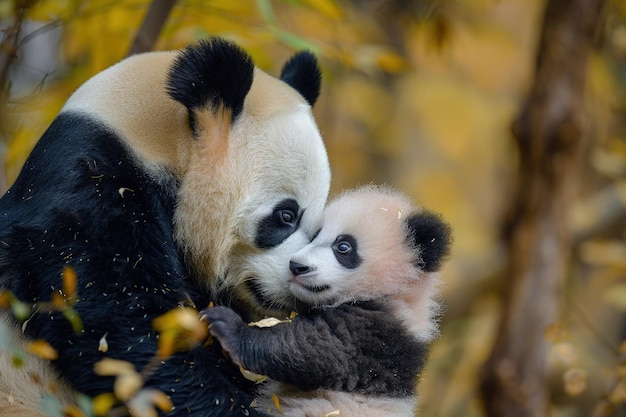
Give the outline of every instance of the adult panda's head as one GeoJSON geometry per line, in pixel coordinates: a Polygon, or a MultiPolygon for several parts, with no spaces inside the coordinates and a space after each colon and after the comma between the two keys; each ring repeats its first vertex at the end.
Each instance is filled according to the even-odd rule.
{"type": "Polygon", "coordinates": [[[330,185],[330,170],[326,151],[311,111],[320,91],[320,71],[314,56],[306,52],[297,54],[285,64],[279,80],[254,67],[251,58],[236,45],[218,38],[198,42],[178,52],[160,52],[136,55],[123,61],[85,83],[68,102],[63,111],[85,111],[114,128],[151,178],[171,185],[177,201],[174,217],[175,237],[200,283],[215,292],[232,295],[254,313],[261,315],[277,310],[288,310],[293,307],[286,286],[289,257],[310,241],[319,224],[330,185]]]}
{"type": "Polygon", "coordinates": [[[267,310],[292,309],[290,297],[285,284],[290,256],[310,241],[318,226],[329,189],[330,171],[325,149],[311,112],[320,90],[320,71],[314,56],[306,52],[295,55],[284,66],[279,80],[254,67],[251,60],[243,51],[227,42],[216,40],[200,43],[182,52],[177,58],[170,72],[169,93],[190,111],[190,126],[196,136],[181,185],[175,219],[177,238],[203,277],[215,277],[210,283],[214,290],[233,295],[261,314],[267,310]],[[217,68],[209,74],[205,67],[217,68]]]}

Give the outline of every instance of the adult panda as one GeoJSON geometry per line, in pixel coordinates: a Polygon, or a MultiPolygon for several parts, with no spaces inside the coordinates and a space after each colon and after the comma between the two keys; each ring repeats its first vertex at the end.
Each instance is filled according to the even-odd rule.
{"type": "MultiPolygon", "coordinates": [[[[0,285],[28,304],[45,301],[62,288],[62,269],[70,265],[78,275],[76,310],[82,321],[82,330],[78,335],[59,311],[36,311],[23,326],[26,337],[46,339],[60,354],[53,367],[72,387],[91,396],[112,391],[113,378],[95,375],[93,365],[105,356],[129,361],[141,370],[156,351],[158,335],[151,325],[154,318],[183,304],[202,307],[215,298],[225,298],[241,312],[256,316],[290,309],[291,297],[276,283],[287,280],[289,257],[309,242],[317,229],[329,189],[330,171],[326,152],[311,112],[320,90],[320,71],[311,53],[298,53],[283,66],[280,81],[255,68],[249,56],[236,45],[217,38],[198,42],[179,52],[157,52],[133,56],[94,76],[75,92],[32,151],[15,183],[0,201],[0,285]],[[104,335],[109,347],[105,354],[97,349],[104,335]]],[[[258,415],[249,406],[251,397],[237,371],[217,353],[202,347],[175,354],[156,369],[146,384],[169,395],[175,408],[168,416],[258,415]]],[[[35,400],[12,389],[6,378],[28,378],[1,360],[0,408],[21,407],[17,415],[40,415],[35,400]]]]}

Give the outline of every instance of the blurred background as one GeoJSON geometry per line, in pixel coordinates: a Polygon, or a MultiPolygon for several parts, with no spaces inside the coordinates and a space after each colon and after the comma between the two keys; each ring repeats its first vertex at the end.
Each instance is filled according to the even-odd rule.
{"type": "MultiPolygon", "coordinates": [[[[560,46],[583,52],[552,69],[550,81],[538,84],[542,33],[568,29],[566,23],[591,14],[573,12],[551,26],[548,0],[180,0],[176,1],[120,0],[0,0],[0,88],[0,192],[13,182],[32,147],[79,84],[128,55],[150,6],[161,9],[164,24],[151,22],[158,35],[152,49],[178,49],[203,36],[221,35],[237,42],[252,55],[257,65],[274,76],[295,50],[310,49],[318,55],[323,69],[323,90],[314,112],[327,146],[333,172],[332,192],[371,182],[390,184],[407,192],[416,203],[443,214],[454,229],[455,242],[452,255],[444,270],[442,335],[433,346],[430,361],[419,385],[421,416],[550,415],[562,417],[626,415],[626,344],[626,200],[626,1],[557,1],[553,13],[587,4],[599,12],[590,18],[589,31],[572,30],[582,38],[560,46]],[[514,234],[510,214],[530,197],[519,188],[520,179],[545,174],[545,165],[525,163],[523,110],[533,109],[533,97],[563,97],[560,80],[572,73],[579,82],[564,101],[538,108],[547,119],[560,104],[575,132],[575,153],[539,200],[552,208],[560,227],[557,256],[530,242],[542,264],[561,265],[556,272],[516,278],[514,234]],[[496,366],[495,374],[528,391],[515,400],[523,405],[538,393],[542,399],[534,411],[513,414],[489,405],[488,362],[499,337],[510,340],[518,335],[535,347],[523,347],[513,371],[496,366]],[[515,291],[523,291],[525,282],[553,283],[547,288],[536,286],[527,301],[515,302],[515,291]],[[538,365],[539,385],[517,380],[515,376],[538,365]],[[541,312],[543,320],[502,320],[528,311],[541,312]],[[539,332],[541,341],[526,336],[529,327],[539,332]],[[524,355],[537,347],[539,356],[524,355]]],[[[549,147],[545,164],[552,165],[549,147]]]]}

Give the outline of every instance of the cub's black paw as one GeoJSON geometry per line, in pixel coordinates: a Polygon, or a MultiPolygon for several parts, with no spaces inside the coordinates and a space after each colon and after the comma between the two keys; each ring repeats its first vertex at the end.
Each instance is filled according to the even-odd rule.
{"type": "Polygon", "coordinates": [[[221,306],[216,306],[201,311],[201,316],[209,322],[209,331],[220,343],[223,349],[229,353],[234,362],[238,363],[239,352],[238,349],[241,331],[247,329],[247,325],[236,312],[229,308],[221,306]]]}

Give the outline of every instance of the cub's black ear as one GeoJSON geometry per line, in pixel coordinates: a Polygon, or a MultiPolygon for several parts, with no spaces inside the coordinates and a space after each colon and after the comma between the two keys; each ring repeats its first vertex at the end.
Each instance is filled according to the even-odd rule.
{"type": "Polygon", "coordinates": [[[316,57],[311,52],[303,51],[296,54],[287,61],[283,67],[281,72],[280,79],[285,82],[299,92],[312,107],[319,97],[321,85],[321,72],[316,57]]]}
{"type": "Polygon", "coordinates": [[[178,55],[169,71],[167,83],[167,90],[170,96],[181,103],[189,110],[192,128],[195,124],[195,112],[207,108],[215,114],[220,107],[230,110],[232,121],[242,112],[245,97],[252,86],[254,67],[252,59],[245,51],[235,44],[220,38],[209,38],[195,43],[182,50],[178,55]]]}
{"type": "Polygon", "coordinates": [[[413,214],[406,219],[408,234],[407,238],[410,246],[416,248],[419,252],[419,267],[426,272],[434,272],[439,270],[442,262],[449,253],[451,244],[452,236],[451,227],[446,223],[442,219],[439,215],[428,211],[423,211],[418,213],[413,214]]]}

